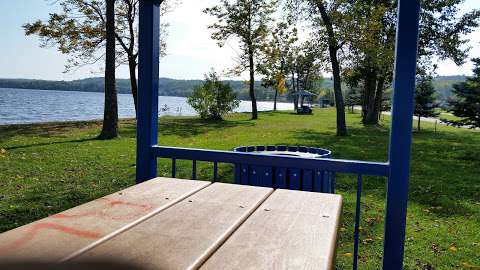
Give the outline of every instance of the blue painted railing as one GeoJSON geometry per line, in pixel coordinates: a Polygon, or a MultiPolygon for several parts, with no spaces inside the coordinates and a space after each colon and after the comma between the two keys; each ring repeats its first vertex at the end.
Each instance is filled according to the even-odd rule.
{"type": "Polygon", "coordinates": [[[357,193],[355,207],[354,230],[354,240],[353,269],[357,269],[358,265],[360,216],[361,205],[362,179],[364,175],[379,176],[388,177],[389,167],[387,163],[375,162],[367,162],[346,160],[330,159],[325,158],[317,159],[307,158],[295,156],[274,156],[251,152],[238,152],[182,148],[174,147],[152,146],[153,155],[159,158],[163,158],[170,159],[172,163],[172,177],[176,178],[177,164],[177,160],[187,160],[192,161],[192,175],[191,179],[196,179],[197,171],[197,161],[213,162],[213,174],[212,179],[214,182],[218,181],[218,163],[237,164],[247,164],[265,167],[287,167],[302,170],[312,170],[319,171],[323,173],[342,173],[353,174],[357,176],[357,193]]]}
{"type": "MultiPolygon", "coordinates": [[[[329,193],[335,193],[335,178],[336,174],[332,172],[319,170],[313,170],[301,168],[281,167],[277,165],[265,166],[255,166],[247,161],[235,164],[234,184],[270,187],[278,189],[287,189],[329,193]]],[[[332,158],[332,151],[325,149],[316,147],[277,145],[258,145],[256,146],[242,146],[234,148],[234,152],[252,152],[283,156],[296,156],[312,158],[332,158]]]]}
{"type": "Polygon", "coordinates": [[[218,163],[246,163],[262,166],[276,165],[342,173],[357,174],[357,193],[354,232],[354,257],[353,268],[358,269],[358,251],[360,219],[360,201],[362,190],[362,176],[367,175],[384,176],[388,178],[387,185],[386,210],[384,237],[383,270],[403,270],[403,260],[410,163],[413,107],[413,97],[415,86],[420,0],[398,0],[397,40],[396,47],[391,130],[388,162],[384,163],[347,160],[321,159],[315,160],[298,157],[278,156],[268,156],[260,154],[157,146],[158,113],[159,47],[159,10],[160,0],[140,0],[139,21],[139,81],[137,127],[137,182],[141,182],[157,177],[157,158],[168,158],[172,160],[172,176],[176,176],[176,160],[192,160],[192,179],[196,179],[196,161],[213,162],[214,172],[213,179],[218,181],[218,163]]]}

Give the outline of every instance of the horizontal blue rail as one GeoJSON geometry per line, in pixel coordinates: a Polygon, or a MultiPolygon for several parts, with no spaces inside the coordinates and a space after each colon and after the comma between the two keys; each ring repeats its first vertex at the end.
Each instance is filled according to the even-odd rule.
{"type": "Polygon", "coordinates": [[[210,162],[229,163],[233,164],[248,161],[249,165],[270,166],[274,165],[279,167],[300,168],[316,170],[333,171],[331,172],[358,174],[388,177],[389,171],[389,164],[381,162],[370,162],[349,160],[333,159],[315,159],[292,156],[283,156],[267,155],[259,153],[239,152],[212,150],[172,147],[154,146],[151,149],[155,157],[185,160],[207,161],[210,162]]]}

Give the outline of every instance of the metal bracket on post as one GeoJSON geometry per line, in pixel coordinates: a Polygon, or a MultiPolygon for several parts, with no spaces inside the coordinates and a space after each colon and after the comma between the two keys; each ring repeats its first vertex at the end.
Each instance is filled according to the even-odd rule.
{"type": "Polygon", "coordinates": [[[160,0],[140,0],[139,15],[139,51],[137,109],[137,147],[136,170],[136,181],[139,183],[156,177],[157,173],[157,165],[156,158],[151,147],[157,144],[158,116],[158,92],[159,70],[159,56],[160,14],[160,0]]]}
{"type": "Polygon", "coordinates": [[[403,261],[406,221],[410,164],[412,133],[412,123],[418,43],[418,30],[419,22],[420,0],[399,0],[398,5],[397,36],[396,45],[394,87],[389,153],[389,176],[387,188],[387,193],[384,246],[383,269],[394,270],[403,270],[403,261]]]}

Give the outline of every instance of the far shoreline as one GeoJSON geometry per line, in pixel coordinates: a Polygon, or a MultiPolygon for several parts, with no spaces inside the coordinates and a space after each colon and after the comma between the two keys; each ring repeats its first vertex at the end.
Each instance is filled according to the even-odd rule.
{"type": "MultiPolygon", "coordinates": [[[[44,91],[65,92],[71,92],[92,93],[98,93],[102,94],[105,92],[101,91],[92,91],[72,90],[64,90],[52,89],[22,88],[1,87],[0,86],[0,91],[3,89],[19,90],[23,90],[44,91]]],[[[158,96],[161,97],[173,97],[184,98],[188,98],[188,96],[160,95],[158,96]]],[[[274,102],[274,100],[268,99],[258,99],[257,97],[257,102],[274,102]]],[[[277,103],[290,103],[293,101],[283,100],[279,100],[281,101],[277,101],[277,103]]],[[[133,95],[130,93],[117,93],[117,95],[133,95]]],[[[237,99],[240,101],[250,102],[250,100],[242,99],[237,99]]]]}
{"type": "MultiPolygon", "coordinates": [[[[100,125],[103,123],[103,119],[99,118],[94,119],[76,120],[55,121],[37,122],[24,123],[6,124],[0,123],[0,128],[12,128],[31,127],[42,126],[49,127],[47,126],[70,125],[87,125],[96,124],[100,125]]],[[[159,121],[163,118],[167,118],[188,119],[188,118],[201,120],[198,115],[192,116],[165,115],[159,115],[159,121]]],[[[229,117],[237,115],[250,115],[252,112],[235,112],[229,114],[223,119],[218,121],[227,121],[229,117]]],[[[118,118],[119,122],[127,122],[136,121],[136,118],[132,117],[128,117],[126,118],[118,118]]],[[[272,110],[259,111],[259,113],[287,112],[292,110],[277,110],[276,111],[272,110]]],[[[206,122],[217,121],[219,120],[203,120],[206,122]]]]}

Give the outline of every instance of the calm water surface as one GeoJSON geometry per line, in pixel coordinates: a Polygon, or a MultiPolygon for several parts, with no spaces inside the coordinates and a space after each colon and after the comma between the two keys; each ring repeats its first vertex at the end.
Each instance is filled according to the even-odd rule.
{"type": "MultiPolygon", "coordinates": [[[[67,121],[103,119],[104,93],[92,92],[58,91],[46,90],[14,89],[0,88],[0,125],[9,124],[35,123],[44,122],[67,121]]],[[[175,97],[159,96],[159,115],[193,116],[197,113],[187,104],[186,98],[180,97],[175,97]]],[[[131,94],[118,94],[119,118],[129,118],[134,117],[135,113],[133,105],[133,100],[131,94]]],[[[235,111],[240,112],[251,112],[251,103],[248,101],[241,101],[240,107],[235,111]]],[[[273,102],[258,102],[258,108],[260,111],[273,110],[273,102]]],[[[276,107],[280,110],[293,110],[293,105],[288,103],[279,103],[276,107]]]]}

